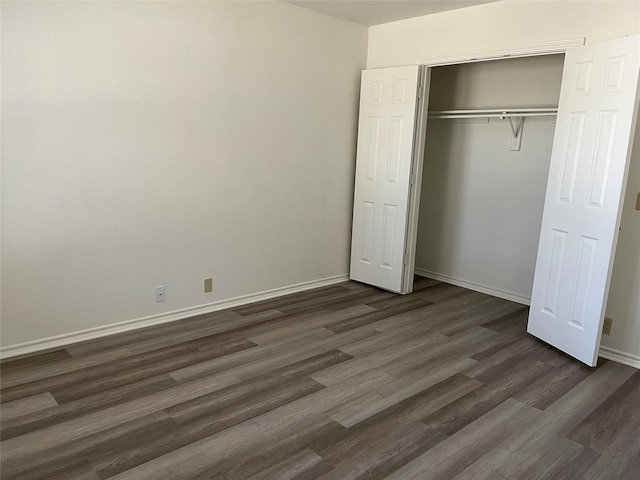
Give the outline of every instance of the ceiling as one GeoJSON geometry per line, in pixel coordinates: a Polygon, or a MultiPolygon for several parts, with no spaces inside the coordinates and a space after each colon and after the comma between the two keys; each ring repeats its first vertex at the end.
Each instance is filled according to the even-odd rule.
{"type": "Polygon", "coordinates": [[[286,2],[316,11],[328,15],[363,25],[370,26],[431,14],[493,2],[499,0],[311,0],[293,1],[285,0],[286,2]]]}

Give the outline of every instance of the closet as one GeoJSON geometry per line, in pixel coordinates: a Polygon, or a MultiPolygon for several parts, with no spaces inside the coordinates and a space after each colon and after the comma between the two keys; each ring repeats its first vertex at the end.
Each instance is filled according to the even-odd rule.
{"type": "Polygon", "coordinates": [[[526,304],[530,301],[556,118],[555,113],[560,93],[564,55],[558,54],[436,67],[432,69],[416,248],[415,273],[526,304]],[[512,117],[501,116],[501,112],[515,112],[512,117]]]}
{"type": "Polygon", "coordinates": [[[365,70],[362,74],[355,181],[350,278],[402,294],[412,292],[414,271],[524,303],[531,292],[528,332],[587,364],[596,364],[629,166],[637,108],[637,91],[640,68],[640,36],[636,35],[587,45],[580,38],[418,58],[418,65],[365,70]]]}

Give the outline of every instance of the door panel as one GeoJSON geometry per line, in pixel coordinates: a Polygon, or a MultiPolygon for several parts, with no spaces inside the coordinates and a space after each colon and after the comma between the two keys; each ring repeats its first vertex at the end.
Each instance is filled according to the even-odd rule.
{"type": "Polygon", "coordinates": [[[412,165],[419,77],[419,66],[409,66],[363,71],[362,75],[354,202],[351,260],[351,278],[366,283],[396,292],[403,292],[403,276],[412,165]]]}
{"type": "Polygon", "coordinates": [[[527,331],[591,366],[596,364],[617,236],[635,125],[639,64],[640,36],[635,36],[575,48],[567,50],[542,224],[527,331]]]}

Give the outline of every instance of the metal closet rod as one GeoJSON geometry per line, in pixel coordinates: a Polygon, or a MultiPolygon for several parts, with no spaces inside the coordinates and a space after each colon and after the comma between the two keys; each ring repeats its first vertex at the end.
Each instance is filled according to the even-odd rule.
{"type": "Polygon", "coordinates": [[[433,111],[428,113],[428,117],[433,118],[498,118],[521,117],[546,116],[553,116],[557,115],[557,108],[524,108],[520,109],[483,109],[461,110],[453,110],[433,111]]]}

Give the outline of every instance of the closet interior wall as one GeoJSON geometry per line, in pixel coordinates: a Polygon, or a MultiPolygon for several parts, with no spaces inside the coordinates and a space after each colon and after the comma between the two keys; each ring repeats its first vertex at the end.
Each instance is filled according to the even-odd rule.
{"type": "MultiPolygon", "coordinates": [[[[476,119],[428,119],[420,206],[415,270],[416,274],[428,276],[525,303],[530,300],[556,117],[528,117],[524,119],[521,150],[510,151],[512,134],[509,120],[480,118],[476,119]]],[[[541,56],[437,67],[432,70],[429,111],[479,109],[557,107],[561,83],[564,55],[541,56]]]]}

